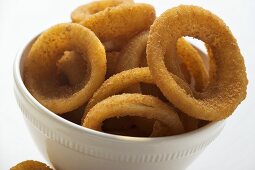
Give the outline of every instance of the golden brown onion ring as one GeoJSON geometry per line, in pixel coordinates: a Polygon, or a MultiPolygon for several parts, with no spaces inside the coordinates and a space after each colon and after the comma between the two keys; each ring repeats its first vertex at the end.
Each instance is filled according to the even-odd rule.
{"type": "Polygon", "coordinates": [[[116,39],[111,39],[113,40],[103,42],[103,44],[105,48],[106,52],[113,52],[118,51],[118,52],[125,46],[128,41],[129,40],[122,38],[124,39],[118,38],[116,39]]]}
{"type": "Polygon", "coordinates": [[[95,92],[93,96],[89,101],[85,109],[85,113],[83,118],[85,118],[87,112],[94,106],[99,102],[113,95],[117,94],[121,92],[126,88],[134,84],[141,83],[139,82],[149,83],[153,83],[154,81],[151,76],[148,68],[134,68],[136,69],[127,70],[112,76],[103,83],[99,89],[95,92]]]}
{"type": "Polygon", "coordinates": [[[217,68],[215,58],[213,55],[212,49],[211,49],[209,45],[205,44],[207,51],[207,52],[209,59],[209,72],[208,70],[209,74],[209,83],[213,83],[214,80],[215,82],[216,76],[216,70],[217,68]]]}
{"type": "MultiPolygon", "coordinates": [[[[146,58],[146,54],[145,54],[148,36],[148,31],[144,31],[135,36],[124,46],[120,52],[120,55],[117,62],[116,67],[115,73],[118,73],[122,71],[134,68],[139,67],[139,66],[141,62],[142,58],[146,58]]],[[[137,93],[141,92],[140,85],[138,84],[134,84],[136,85],[131,86],[126,89],[125,88],[125,92],[132,93],[137,93]]]]}
{"type": "MultiPolygon", "coordinates": [[[[190,73],[191,73],[195,80],[195,84],[196,90],[201,91],[208,85],[209,79],[208,74],[200,54],[199,53],[196,49],[183,38],[180,38],[177,42],[176,46],[177,50],[177,54],[176,55],[180,58],[181,58],[183,65],[182,63],[181,71],[185,78],[186,79],[190,78],[190,73]],[[185,72],[185,68],[187,68],[189,72],[185,72]]],[[[144,31],[133,38],[122,48],[117,64],[116,71],[114,72],[118,73],[125,70],[134,68],[139,67],[142,63],[142,65],[147,66],[146,55],[146,48],[148,37],[148,31],[144,31]]],[[[136,87],[134,87],[139,85],[136,85],[129,88],[130,89],[137,89],[137,93],[141,91],[141,89],[136,87]]],[[[129,89],[128,92],[130,91],[129,89]]],[[[152,90],[155,91],[157,90],[152,90]]]]}
{"type": "Polygon", "coordinates": [[[158,87],[154,84],[150,84],[140,83],[140,85],[141,93],[147,95],[151,95],[157,97],[161,100],[165,102],[169,101],[164,97],[164,96],[158,87]]]}
{"type": "MultiPolygon", "coordinates": [[[[103,1],[97,1],[86,4],[79,7],[74,10],[71,15],[72,21],[72,22],[79,23],[83,20],[87,18],[89,18],[93,15],[99,12],[101,12],[105,10],[109,10],[109,8],[115,7],[123,3],[130,3],[134,1],[130,0],[105,0],[103,1]]],[[[127,39],[123,39],[117,38],[116,39],[112,39],[107,41],[104,41],[103,43],[107,52],[109,52],[119,50],[126,44],[127,39]]]]}
{"type": "MultiPolygon", "coordinates": [[[[146,68],[136,68],[124,71],[113,76],[106,80],[101,86],[94,94],[92,98],[89,101],[85,109],[83,119],[85,119],[86,115],[91,108],[101,101],[113,95],[118,94],[124,90],[126,88],[134,84],[137,84],[143,82],[143,83],[154,84],[154,81],[151,75],[148,67],[144,67],[146,68]]],[[[174,76],[175,79],[178,83],[183,88],[190,94],[192,95],[192,92],[187,84],[182,80],[176,76],[174,76]]]]}
{"type": "MultiPolygon", "coordinates": [[[[146,56],[146,52],[145,54],[148,37],[148,31],[144,31],[135,36],[121,49],[119,58],[117,63],[115,72],[118,73],[122,71],[135,68],[140,66],[142,61],[144,58],[147,66],[146,56]]],[[[151,134],[153,125],[155,121],[155,120],[148,119],[141,117],[131,117],[132,122],[142,131],[148,136],[151,134]]],[[[124,92],[129,93],[141,93],[142,91],[141,87],[139,83],[137,83],[125,89],[124,88],[124,92]]],[[[146,84],[143,86],[147,87],[146,84]]]]}
{"type": "Polygon", "coordinates": [[[28,161],[24,161],[11,168],[10,170],[53,170],[50,167],[43,163],[36,161],[30,160],[26,160],[28,161]]]}
{"type": "Polygon", "coordinates": [[[25,57],[24,64],[24,82],[27,88],[34,97],[42,104],[50,110],[58,114],[68,112],[76,109],[85,103],[93,94],[102,83],[106,72],[106,59],[104,47],[100,41],[92,31],[78,24],[70,23],[65,24],[61,24],[54,26],[42,33],[32,46],[28,56],[25,57]],[[74,51],[78,53],[83,57],[84,57],[90,66],[90,77],[87,83],[84,81],[74,86],[66,85],[59,85],[57,78],[57,68],[56,63],[63,56],[64,51],[74,51]]]}
{"type": "Polygon", "coordinates": [[[146,58],[146,56],[144,52],[146,51],[146,47],[148,38],[148,31],[145,31],[140,33],[134,37],[124,46],[120,52],[120,55],[118,59],[115,72],[118,73],[122,71],[134,68],[139,67],[140,64],[143,58],[146,58]]]}
{"type": "Polygon", "coordinates": [[[181,60],[185,65],[186,67],[193,77],[195,81],[195,90],[199,91],[203,91],[207,86],[209,82],[209,76],[204,63],[198,51],[189,43],[183,38],[179,38],[176,45],[177,52],[177,56],[181,58],[181,60]]]}
{"type": "Polygon", "coordinates": [[[82,25],[92,30],[98,36],[101,41],[107,41],[119,38],[129,39],[129,38],[142,31],[148,29],[155,19],[155,9],[151,5],[139,3],[123,3],[119,5],[97,13],[88,17],[81,22],[82,25]]]}
{"type": "Polygon", "coordinates": [[[184,129],[177,113],[168,105],[155,97],[147,95],[137,94],[123,94],[121,95],[116,95],[108,98],[100,102],[93,107],[88,113],[84,121],[83,126],[92,129],[101,131],[102,122],[107,119],[114,117],[133,116],[145,117],[145,118],[158,120],[166,126],[167,126],[172,130],[174,134],[178,134],[183,133],[184,129]]]}
{"type": "MultiPolygon", "coordinates": [[[[62,72],[63,73],[64,73],[70,85],[74,85],[80,83],[84,78],[85,77],[87,79],[84,81],[87,81],[89,77],[90,76],[85,76],[91,74],[89,72],[90,70],[84,61],[83,58],[82,58],[74,52],[73,51],[69,52],[70,51],[65,51],[64,54],[61,59],[58,60],[57,65],[60,76],[62,72]]],[[[116,66],[117,60],[119,56],[119,52],[114,52],[116,51],[112,52],[107,52],[106,55],[107,63],[107,67],[106,78],[107,78],[113,75],[116,66]]]]}
{"type": "Polygon", "coordinates": [[[198,48],[194,46],[193,46],[198,52],[202,58],[205,64],[209,77],[209,82],[207,86],[214,81],[215,81],[216,71],[216,62],[214,57],[213,56],[212,50],[210,49],[209,45],[205,44],[206,50],[207,50],[207,54],[206,54],[198,48]]]}
{"type": "Polygon", "coordinates": [[[97,1],[93,2],[80,6],[73,11],[71,15],[72,22],[78,23],[85,19],[90,17],[90,16],[95,14],[101,11],[103,11],[108,8],[117,6],[121,4],[126,1],[120,0],[106,0],[104,1],[97,1]]]}
{"type": "Polygon", "coordinates": [[[117,61],[119,57],[120,53],[116,51],[112,52],[108,52],[106,53],[107,65],[107,69],[106,78],[108,78],[113,75],[114,75],[117,62],[117,61]]]}
{"type": "Polygon", "coordinates": [[[158,137],[169,136],[174,135],[173,131],[167,126],[163,124],[159,121],[155,121],[155,123],[153,125],[153,129],[151,135],[150,133],[150,137],[158,137]]]}
{"type": "MultiPolygon", "coordinates": [[[[223,119],[229,116],[246,96],[247,80],[245,69],[244,61],[236,41],[231,32],[222,20],[210,12],[199,7],[193,6],[186,6],[182,5],[166,11],[155,21],[150,30],[147,48],[147,60],[151,73],[154,78],[157,85],[170,102],[174,104],[178,108],[185,113],[195,118],[214,121],[223,119]],[[194,37],[203,41],[210,46],[212,52],[217,64],[216,81],[207,88],[206,91],[196,95],[196,98],[189,95],[179,86],[173,78],[172,73],[168,72],[164,62],[164,57],[170,45],[168,44],[176,44],[176,41],[183,36],[187,36],[194,37]]],[[[172,46],[168,51],[174,50],[172,46]]]]}
{"type": "Polygon", "coordinates": [[[183,63],[181,63],[180,66],[181,71],[184,77],[184,80],[189,84],[191,84],[192,80],[192,78],[191,74],[187,68],[187,66],[183,63]]]}
{"type": "Polygon", "coordinates": [[[90,70],[84,58],[77,54],[76,52],[72,51],[65,51],[63,56],[57,61],[56,65],[59,72],[59,74],[64,73],[64,74],[67,78],[70,85],[75,85],[81,83],[84,79],[85,77],[85,83],[89,78],[90,73],[89,72],[90,70]]]}

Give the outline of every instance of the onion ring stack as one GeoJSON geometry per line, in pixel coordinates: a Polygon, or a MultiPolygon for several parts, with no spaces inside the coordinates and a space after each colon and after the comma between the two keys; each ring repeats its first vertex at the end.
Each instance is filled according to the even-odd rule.
{"type": "Polygon", "coordinates": [[[41,104],[62,117],[87,128],[119,135],[142,137],[154,137],[175,135],[195,130],[205,125],[210,121],[216,121],[227,118],[246,97],[247,80],[243,58],[235,38],[229,29],[221,19],[210,12],[197,6],[183,5],[169,9],[157,18],[154,7],[148,4],[136,3],[131,0],[104,0],[89,3],[79,7],[71,13],[72,23],[58,24],[45,31],[37,38],[24,62],[24,82],[28,90],[41,104]],[[205,43],[207,55],[184,39],[187,36],[197,38],[205,43]]]}

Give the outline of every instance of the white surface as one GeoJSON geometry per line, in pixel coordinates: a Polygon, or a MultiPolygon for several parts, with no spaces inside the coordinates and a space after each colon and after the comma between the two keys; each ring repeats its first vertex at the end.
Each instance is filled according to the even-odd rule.
{"type": "MultiPolygon", "coordinates": [[[[47,0],[42,1],[25,0],[27,1],[17,0],[0,0],[0,78],[1,76],[0,90],[0,170],[6,170],[18,162],[29,159],[44,161],[34,144],[24,124],[23,119],[14,98],[13,93],[12,64],[16,53],[21,44],[25,43],[31,36],[36,34],[52,25],[62,22],[69,21],[70,12],[77,6],[86,2],[86,0],[73,1],[69,0],[57,0],[53,1],[47,0]]],[[[255,126],[254,122],[255,116],[253,113],[255,101],[255,78],[253,74],[255,73],[255,48],[255,28],[254,17],[255,1],[212,1],[214,0],[206,1],[191,1],[187,0],[171,1],[166,0],[156,1],[149,1],[143,0],[155,6],[158,15],[167,9],[180,4],[192,4],[199,5],[214,12],[224,20],[231,29],[237,39],[246,63],[249,82],[248,95],[246,99],[238,108],[233,115],[228,119],[226,127],[222,133],[190,167],[188,170],[229,170],[251,170],[255,169],[255,164],[254,160],[255,154],[255,126]]]]}

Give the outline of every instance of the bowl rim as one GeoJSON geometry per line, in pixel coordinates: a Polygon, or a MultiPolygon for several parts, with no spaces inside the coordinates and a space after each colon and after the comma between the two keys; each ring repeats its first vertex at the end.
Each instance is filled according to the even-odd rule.
{"type": "Polygon", "coordinates": [[[225,125],[226,119],[209,123],[206,125],[202,127],[192,131],[177,135],[160,137],[135,137],[110,134],[103,132],[98,131],[84,127],[80,125],[78,125],[59,116],[53,112],[49,110],[37,101],[28,90],[24,84],[21,74],[21,67],[20,69],[22,59],[24,54],[24,52],[36,39],[41,34],[36,34],[38,35],[32,36],[26,41],[26,43],[21,46],[18,51],[15,58],[13,66],[13,72],[14,82],[18,89],[27,100],[30,104],[37,108],[41,111],[45,113],[45,117],[46,116],[50,119],[52,119],[58,123],[65,126],[66,128],[70,128],[88,135],[102,138],[110,140],[114,140],[127,142],[131,142],[154,143],[170,140],[176,140],[176,139],[180,140],[194,135],[195,134],[201,134],[205,133],[208,129],[212,129],[212,128],[225,125]]]}

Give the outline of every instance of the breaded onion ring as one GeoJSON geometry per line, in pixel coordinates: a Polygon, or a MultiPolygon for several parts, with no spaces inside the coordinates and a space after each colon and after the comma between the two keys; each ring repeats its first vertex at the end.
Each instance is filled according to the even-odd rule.
{"type": "Polygon", "coordinates": [[[159,121],[155,121],[155,123],[153,125],[153,129],[151,135],[150,133],[150,137],[160,137],[174,135],[171,129],[163,124],[159,121]]]}
{"type": "Polygon", "coordinates": [[[152,75],[157,85],[170,102],[174,104],[178,108],[185,113],[195,118],[214,121],[223,119],[229,116],[246,96],[247,80],[245,69],[244,61],[236,41],[231,32],[222,20],[210,12],[199,7],[193,6],[184,6],[182,5],[166,11],[155,21],[150,30],[147,48],[147,60],[152,75]],[[167,51],[175,50],[173,46],[169,49],[170,44],[176,44],[176,41],[183,36],[189,36],[197,38],[209,45],[215,58],[217,65],[217,70],[215,83],[211,84],[206,90],[200,94],[196,94],[195,98],[187,94],[176,82],[173,78],[173,74],[168,71],[164,62],[164,57],[167,51]]]}
{"type": "Polygon", "coordinates": [[[80,6],[74,10],[71,14],[72,23],[73,22],[74,22],[78,23],[87,18],[93,15],[110,7],[114,7],[119,5],[124,2],[126,2],[127,1],[119,0],[105,0],[103,1],[97,1],[93,2],[80,6]]]}
{"type": "MultiPolygon", "coordinates": [[[[148,38],[148,31],[144,31],[135,36],[124,46],[120,52],[120,55],[117,62],[116,66],[115,73],[118,73],[122,71],[134,68],[139,67],[140,64],[142,59],[147,57],[146,56],[145,52],[148,38]]],[[[137,93],[141,92],[140,86],[139,84],[135,84],[135,85],[128,87],[125,91],[125,92],[134,93],[132,92],[137,93]]]]}
{"type": "Polygon", "coordinates": [[[43,163],[36,161],[30,160],[26,160],[28,161],[24,161],[11,168],[10,170],[54,170],[50,168],[50,167],[43,163]]]}
{"type": "Polygon", "coordinates": [[[78,55],[76,52],[72,51],[65,51],[63,56],[58,60],[56,64],[60,74],[63,72],[65,76],[66,76],[70,85],[75,85],[81,83],[84,79],[85,76],[85,82],[87,81],[89,77],[83,75],[88,75],[90,74],[89,71],[90,70],[86,63],[85,59],[78,55]]]}
{"type": "Polygon", "coordinates": [[[148,29],[155,19],[156,15],[155,14],[155,10],[153,6],[147,4],[137,3],[123,3],[115,7],[108,8],[95,14],[88,17],[79,23],[92,30],[98,36],[101,41],[107,41],[118,38],[123,38],[127,39],[140,32],[144,30],[148,29]]]}
{"type": "Polygon", "coordinates": [[[209,63],[209,69],[208,67],[209,71],[208,70],[209,74],[209,83],[213,83],[214,80],[215,82],[216,74],[216,66],[217,68],[216,63],[215,58],[214,58],[212,50],[209,46],[210,45],[205,44],[207,50],[208,58],[209,56],[209,61],[208,65],[209,63]]]}
{"type": "Polygon", "coordinates": [[[92,31],[78,24],[69,23],[65,24],[61,24],[54,26],[42,33],[38,39],[36,40],[31,49],[28,56],[25,57],[24,64],[24,82],[27,88],[34,97],[42,104],[50,110],[58,114],[74,110],[84,104],[93,94],[102,83],[106,72],[106,59],[104,47],[100,41],[92,31]],[[90,75],[84,75],[84,76],[89,76],[88,82],[83,81],[75,86],[65,85],[61,85],[57,80],[57,68],[56,63],[63,56],[64,51],[75,51],[88,61],[90,68],[90,75]]]}
{"type": "Polygon", "coordinates": [[[136,84],[141,82],[148,83],[153,83],[154,81],[151,76],[148,68],[137,68],[125,71],[124,71],[113,76],[106,80],[101,86],[94,94],[92,98],[89,101],[85,109],[85,113],[83,118],[85,118],[87,112],[94,106],[99,102],[111,96],[119,93],[123,90],[131,85],[136,84]]]}
{"type": "Polygon", "coordinates": [[[112,52],[108,52],[106,53],[107,65],[107,69],[106,78],[107,78],[113,75],[115,72],[116,67],[117,63],[120,53],[121,52],[117,52],[116,51],[112,52]]]}
{"type": "MultiPolygon", "coordinates": [[[[209,79],[208,73],[206,69],[200,54],[196,49],[183,38],[180,38],[177,42],[176,47],[177,51],[176,55],[177,55],[179,59],[180,57],[183,64],[182,63],[181,71],[184,76],[185,80],[186,78],[190,78],[190,73],[191,73],[195,80],[195,86],[196,90],[201,91],[208,85],[209,79]],[[185,72],[185,68],[187,68],[189,72],[185,72]]],[[[118,73],[125,70],[134,68],[139,67],[142,65],[147,66],[146,55],[146,48],[148,37],[148,31],[144,31],[134,37],[124,46],[120,52],[120,55],[117,62],[116,71],[114,72],[118,73]]],[[[137,93],[141,91],[141,89],[137,87],[135,87],[139,85],[135,85],[127,89],[137,89],[137,93]]]]}
{"type": "MultiPolygon", "coordinates": [[[[143,82],[143,83],[154,84],[154,81],[151,75],[148,67],[144,67],[146,68],[136,68],[124,71],[113,76],[106,80],[101,86],[94,94],[92,98],[89,101],[85,109],[83,119],[85,119],[86,115],[91,108],[101,101],[113,95],[117,94],[121,92],[128,87],[134,84],[137,84],[143,82]]],[[[188,85],[182,80],[176,76],[174,76],[175,79],[178,83],[183,88],[190,94],[192,94],[192,93],[188,85]]]]}
{"type": "Polygon", "coordinates": [[[106,52],[110,52],[119,51],[125,46],[128,41],[127,39],[123,38],[117,38],[115,39],[111,39],[113,40],[103,42],[103,44],[105,48],[106,52]]]}
{"type": "Polygon", "coordinates": [[[118,73],[122,71],[134,68],[139,67],[140,64],[143,58],[146,58],[146,56],[144,52],[146,51],[146,47],[148,38],[148,31],[145,31],[140,33],[134,37],[124,46],[120,52],[120,55],[117,61],[116,69],[115,72],[118,73]]]}
{"type": "MultiPolygon", "coordinates": [[[[131,3],[134,1],[130,0],[105,0],[103,1],[97,1],[86,4],[79,7],[74,10],[71,15],[72,22],[79,23],[83,20],[89,18],[93,15],[100,12],[109,10],[109,8],[115,7],[123,3],[131,3]]],[[[116,38],[114,39],[108,40],[103,42],[104,45],[107,52],[116,51],[116,50],[120,50],[126,42],[128,40],[126,39],[116,38]]]]}
{"type": "Polygon", "coordinates": [[[207,50],[207,54],[206,54],[198,48],[194,46],[193,46],[198,52],[202,58],[205,64],[209,77],[209,82],[207,86],[214,81],[216,77],[215,78],[216,74],[216,62],[214,56],[213,58],[213,54],[209,46],[210,45],[205,44],[206,50],[207,50]]]}
{"type": "Polygon", "coordinates": [[[174,134],[181,134],[184,130],[182,124],[177,113],[168,105],[155,97],[147,95],[135,94],[121,94],[123,95],[118,95],[110,97],[100,102],[93,107],[88,113],[84,121],[83,126],[92,129],[101,131],[102,122],[107,119],[114,117],[133,116],[137,116],[144,117],[150,119],[154,119],[159,121],[170,128],[174,134]]]}
{"type": "MultiPolygon", "coordinates": [[[[86,79],[85,82],[89,79],[89,77],[83,75],[87,75],[91,74],[89,72],[90,70],[84,61],[86,61],[76,53],[73,51],[65,51],[63,56],[56,62],[60,76],[62,76],[62,73],[64,73],[64,75],[67,79],[69,84],[72,85],[73,85],[77,84],[83,81],[85,76],[86,79]]],[[[106,78],[107,78],[113,75],[116,66],[117,60],[119,56],[119,52],[107,52],[106,55],[107,63],[107,67],[106,78]]]]}
{"type": "Polygon", "coordinates": [[[193,77],[195,81],[195,90],[199,91],[203,91],[207,86],[209,82],[209,76],[204,63],[198,51],[189,43],[183,38],[179,38],[176,45],[177,52],[177,56],[181,58],[182,62],[183,62],[193,77]]]}

